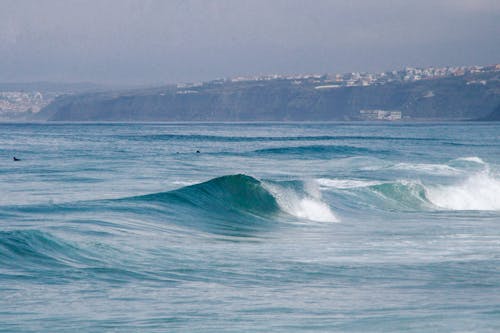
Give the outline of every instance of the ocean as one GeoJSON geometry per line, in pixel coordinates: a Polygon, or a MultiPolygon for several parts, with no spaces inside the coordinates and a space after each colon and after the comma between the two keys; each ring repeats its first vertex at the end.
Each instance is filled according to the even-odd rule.
{"type": "Polygon", "coordinates": [[[53,124],[0,124],[0,332],[481,332],[500,332],[500,124],[496,123],[305,123],[53,124]]]}

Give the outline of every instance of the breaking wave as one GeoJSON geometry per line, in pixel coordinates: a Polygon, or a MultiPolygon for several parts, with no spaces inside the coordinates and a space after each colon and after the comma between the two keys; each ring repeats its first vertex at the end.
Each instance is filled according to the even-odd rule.
{"type": "Polygon", "coordinates": [[[205,182],[183,187],[176,190],[131,198],[138,201],[158,204],[165,207],[182,206],[189,208],[194,208],[213,221],[224,221],[233,225],[252,225],[270,222],[272,217],[285,214],[296,218],[314,221],[338,221],[327,204],[322,201],[319,190],[293,183],[265,182],[243,174],[218,177],[205,182]]]}
{"type": "Polygon", "coordinates": [[[455,210],[500,210],[500,180],[494,177],[490,174],[486,172],[481,172],[453,185],[440,185],[428,186],[426,189],[426,197],[436,206],[444,209],[455,210]]]}
{"type": "Polygon", "coordinates": [[[265,189],[260,181],[252,177],[240,174],[215,178],[205,182],[187,186],[171,191],[151,194],[139,197],[135,197],[136,199],[150,202],[177,203],[187,205],[211,212],[225,212],[230,211],[259,216],[266,216],[275,213],[280,209],[273,195],[265,189]]]}
{"type": "Polygon", "coordinates": [[[362,206],[378,209],[401,210],[454,210],[458,211],[469,210],[500,211],[500,180],[490,169],[488,164],[478,157],[468,157],[454,160],[449,163],[457,166],[457,168],[446,165],[432,164],[400,164],[396,166],[417,171],[421,174],[435,175],[454,175],[453,179],[447,178],[445,183],[438,183],[434,177],[429,180],[411,179],[404,179],[393,181],[366,180],[354,179],[337,179],[320,178],[315,180],[322,189],[333,191],[346,200],[351,202],[356,201],[362,206]],[[473,164],[458,168],[458,163],[465,163],[473,164]]]}
{"type": "Polygon", "coordinates": [[[320,188],[315,184],[311,182],[302,182],[274,183],[269,182],[264,184],[264,187],[270,191],[283,211],[293,216],[303,219],[320,222],[338,222],[339,220],[328,205],[322,199],[320,188]]]}
{"type": "Polygon", "coordinates": [[[335,212],[344,209],[366,210],[411,211],[468,210],[500,211],[500,180],[489,169],[487,163],[477,158],[463,158],[465,162],[484,166],[477,172],[478,168],[461,168],[435,164],[418,164],[413,166],[425,174],[438,175],[450,172],[454,177],[442,178],[418,178],[409,179],[389,180],[367,179],[319,178],[314,181],[274,181],[260,180],[244,174],[222,176],[205,182],[183,187],[173,191],[152,194],[135,198],[135,200],[158,205],[160,210],[173,210],[183,216],[187,216],[197,221],[204,220],[203,225],[212,231],[220,229],[236,228],[241,231],[260,230],[281,221],[281,217],[289,216],[300,221],[336,222],[340,220],[335,212]]]}

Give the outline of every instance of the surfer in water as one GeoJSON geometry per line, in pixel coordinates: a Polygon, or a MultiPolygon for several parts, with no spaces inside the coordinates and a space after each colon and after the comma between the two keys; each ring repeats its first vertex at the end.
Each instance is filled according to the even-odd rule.
{"type": "Polygon", "coordinates": [[[17,158],[14,156],[13,159],[13,161],[21,161],[21,159],[17,158]]]}

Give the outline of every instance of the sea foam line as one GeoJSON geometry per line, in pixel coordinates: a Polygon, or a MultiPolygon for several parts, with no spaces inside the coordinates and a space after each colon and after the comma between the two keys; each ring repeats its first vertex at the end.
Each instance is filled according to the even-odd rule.
{"type": "Polygon", "coordinates": [[[346,189],[363,187],[367,187],[375,185],[379,185],[383,183],[379,181],[360,180],[356,179],[339,179],[319,178],[315,181],[322,187],[327,188],[346,189]]]}

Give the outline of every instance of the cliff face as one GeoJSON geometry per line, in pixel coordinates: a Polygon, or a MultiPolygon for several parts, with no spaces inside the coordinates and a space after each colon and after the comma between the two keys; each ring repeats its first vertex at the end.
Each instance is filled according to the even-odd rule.
{"type": "Polygon", "coordinates": [[[500,103],[490,114],[485,117],[480,119],[480,120],[487,121],[500,121],[500,103]]]}
{"type": "Polygon", "coordinates": [[[477,84],[472,77],[452,77],[408,83],[393,83],[360,87],[349,87],[317,89],[317,85],[307,84],[295,84],[288,80],[255,81],[239,83],[207,84],[202,86],[186,89],[171,87],[113,93],[100,93],[66,96],[58,98],[38,115],[39,119],[55,121],[287,121],[360,120],[360,110],[372,109],[393,110],[401,111],[404,119],[451,120],[474,119],[486,117],[491,110],[500,103],[500,73],[489,76],[486,84],[477,84]]]}

